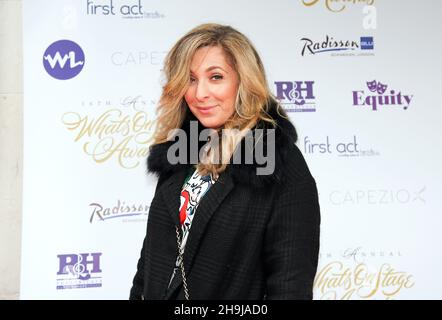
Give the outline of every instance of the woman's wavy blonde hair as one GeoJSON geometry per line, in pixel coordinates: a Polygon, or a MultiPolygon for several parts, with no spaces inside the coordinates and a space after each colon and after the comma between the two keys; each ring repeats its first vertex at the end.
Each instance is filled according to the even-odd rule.
{"type": "Polygon", "coordinates": [[[197,26],[182,37],[172,48],[166,57],[164,69],[166,80],[157,110],[157,121],[154,136],[153,145],[166,142],[171,131],[182,126],[188,107],[184,97],[189,85],[190,75],[190,65],[195,52],[200,48],[208,46],[218,46],[222,48],[231,66],[238,73],[239,85],[235,105],[236,111],[221,129],[238,129],[239,134],[220,135],[218,150],[211,150],[208,156],[213,157],[217,154],[224,161],[206,161],[198,163],[197,168],[198,172],[203,175],[210,173],[216,177],[225,170],[237,145],[241,140],[247,130],[252,128],[261,120],[275,125],[275,121],[268,115],[269,101],[274,99],[268,87],[263,64],[256,50],[247,37],[230,26],[209,23],[197,26]]]}

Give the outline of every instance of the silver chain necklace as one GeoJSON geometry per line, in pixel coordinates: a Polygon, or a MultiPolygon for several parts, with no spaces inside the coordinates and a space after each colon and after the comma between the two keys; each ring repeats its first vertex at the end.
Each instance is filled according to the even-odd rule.
{"type": "Polygon", "coordinates": [[[190,297],[187,285],[187,281],[184,268],[184,259],[183,261],[184,248],[181,248],[181,238],[178,225],[177,227],[176,225],[176,232],[177,240],[178,252],[180,260],[180,265],[183,281],[184,292],[186,300],[190,300],[190,297]]]}

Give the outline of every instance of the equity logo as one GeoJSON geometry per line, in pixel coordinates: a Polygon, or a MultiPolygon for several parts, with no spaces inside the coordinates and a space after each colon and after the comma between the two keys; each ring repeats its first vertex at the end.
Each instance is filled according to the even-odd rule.
{"type": "Polygon", "coordinates": [[[70,79],[78,75],[84,67],[85,59],[85,55],[81,47],[76,43],[70,40],[60,40],[51,44],[46,50],[43,56],[43,64],[45,69],[49,75],[57,79],[62,80],[70,79]]]}
{"type": "Polygon", "coordinates": [[[382,106],[382,108],[391,107],[401,107],[406,111],[410,105],[413,95],[405,95],[400,92],[396,92],[395,90],[390,90],[386,93],[388,85],[384,84],[379,81],[374,80],[366,83],[367,87],[370,93],[366,94],[364,90],[353,91],[353,106],[366,106],[370,107],[374,111],[378,110],[378,108],[382,106]]]}

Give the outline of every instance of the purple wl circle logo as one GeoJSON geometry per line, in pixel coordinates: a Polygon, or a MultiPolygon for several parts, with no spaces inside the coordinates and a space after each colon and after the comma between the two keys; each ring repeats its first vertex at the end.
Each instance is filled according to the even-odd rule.
{"type": "Polygon", "coordinates": [[[48,74],[57,79],[62,80],[70,79],[78,75],[83,68],[85,60],[84,52],[78,44],[69,40],[60,40],[51,44],[46,50],[43,56],[43,64],[48,74]]]}

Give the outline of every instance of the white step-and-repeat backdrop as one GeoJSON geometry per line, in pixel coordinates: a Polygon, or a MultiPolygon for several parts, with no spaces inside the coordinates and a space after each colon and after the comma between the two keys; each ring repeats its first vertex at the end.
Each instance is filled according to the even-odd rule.
{"type": "Polygon", "coordinates": [[[442,299],[442,281],[439,275],[442,265],[441,169],[442,155],[440,147],[442,111],[440,107],[442,32],[442,2],[438,0],[373,0],[359,1],[337,0],[226,0],[222,1],[204,0],[23,0],[25,137],[21,297],[25,299],[127,299],[144,235],[149,208],[156,182],[155,178],[146,174],[145,159],[148,153],[156,107],[163,81],[162,64],[167,52],[179,37],[198,24],[209,22],[229,24],[246,34],[256,46],[265,64],[270,87],[284,105],[299,132],[298,146],[304,154],[318,185],[322,215],[320,262],[314,287],[315,299],[442,299]]]}

